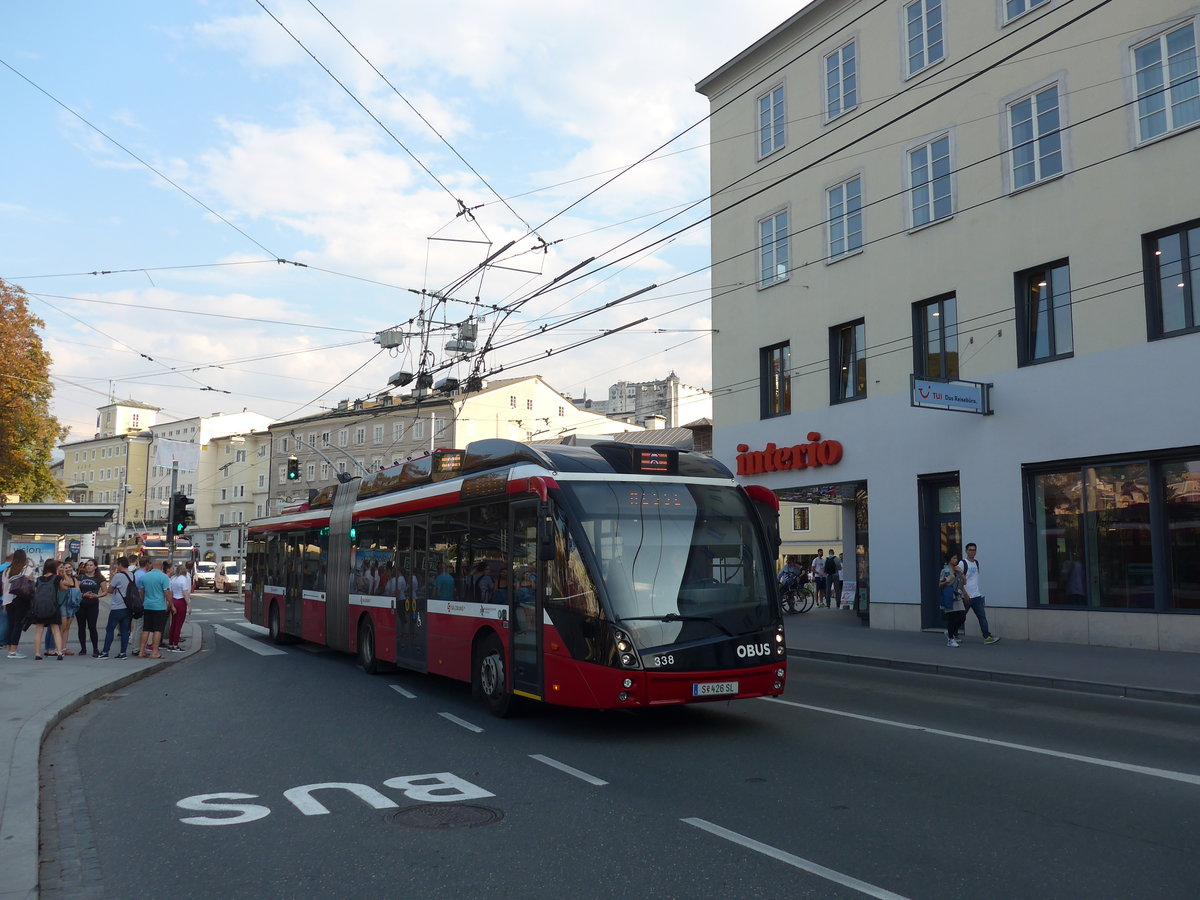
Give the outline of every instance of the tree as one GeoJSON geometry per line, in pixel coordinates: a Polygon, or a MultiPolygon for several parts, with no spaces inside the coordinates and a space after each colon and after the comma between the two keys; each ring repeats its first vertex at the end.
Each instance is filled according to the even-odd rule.
{"type": "Polygon", "coordinates": [[[51,359],[44,349],[39,330],[45,323],[30,312],[27,297],[23,290],[0,279],[0,386],[0,494],[18,494],[23,503],[62,499],[63,488],[51,475],[51,452],[69,433],[49,411],[53,390],[49,375],[51,359]]]}

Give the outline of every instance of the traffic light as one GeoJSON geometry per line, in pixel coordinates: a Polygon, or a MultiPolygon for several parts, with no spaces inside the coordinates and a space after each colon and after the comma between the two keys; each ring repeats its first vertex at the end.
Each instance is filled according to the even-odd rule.
{"type": "Polygon", "coordinates": [[[180,535],[184,533],[189,525],[194,524],[194,514],[187,508],[194,500],[181,492],[177,492],[172,497],[170,511],[170,533],[174,535],[180,535]]]}
{"type": "Polygon", "coordinates": [[[298,458],[294,456],[290,456],[287,461],[287,481],[293,481],[298,480],[300,476],[300,466],[298,458]]]}

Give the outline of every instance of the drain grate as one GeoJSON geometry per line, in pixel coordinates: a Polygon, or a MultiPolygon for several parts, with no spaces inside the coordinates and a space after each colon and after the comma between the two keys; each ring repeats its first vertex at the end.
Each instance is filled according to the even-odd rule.
{"type": "Polygon", "coordinates": [[[489,825],[502,820],[504,816],[503,811],[493,808],[467,804],[442,805],[438,804],[426,804],[405,808],[383,817],[388,823],[417,828],[438,829],[474,828],[489,825]]]}

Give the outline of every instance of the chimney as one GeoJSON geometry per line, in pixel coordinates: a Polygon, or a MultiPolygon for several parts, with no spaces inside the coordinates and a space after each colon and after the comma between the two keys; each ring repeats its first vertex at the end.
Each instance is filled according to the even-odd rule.
{"type": "Polygon", "coordinates": [[[645,422],[645,427],[649,430],[664,430],[666,420],[664,416],[655,414],[646,417],[645,422]]]}

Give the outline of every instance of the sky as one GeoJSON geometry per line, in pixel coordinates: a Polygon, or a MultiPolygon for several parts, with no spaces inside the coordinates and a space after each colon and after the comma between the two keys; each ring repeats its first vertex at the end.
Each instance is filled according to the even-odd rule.
{"type": "Polygon", "coordinates": [[[663,240],[708,214],[707,102],[693,85],[807,4],[798,0],[736,4],[707,0],[412,3],[380,0],[127,0],[115,3],[49,1],[6,5],[0,16],[0,91],[9,125],[0,153],[0,278],[26,289],[52,359],[53,412],[78,440],[94,434],[97,406],[127,397],[162,408],[158,421],[247,410],[282,420],[386,391],[392,374],[429,366],[437,379],[469,375],[477,359],[445,350],[462,323],[476,324],[484,376],[538,375],[567,396],[605,398],[610,383],[679,376],[685,383],[710,388],[709,230],[702,224],[663,240]],[[397,346],[384,348],[374,338],[385,329],[398,329],[397,346]],[[659,286],[605,310],[600,307],[652,285],[659,286]]]}

